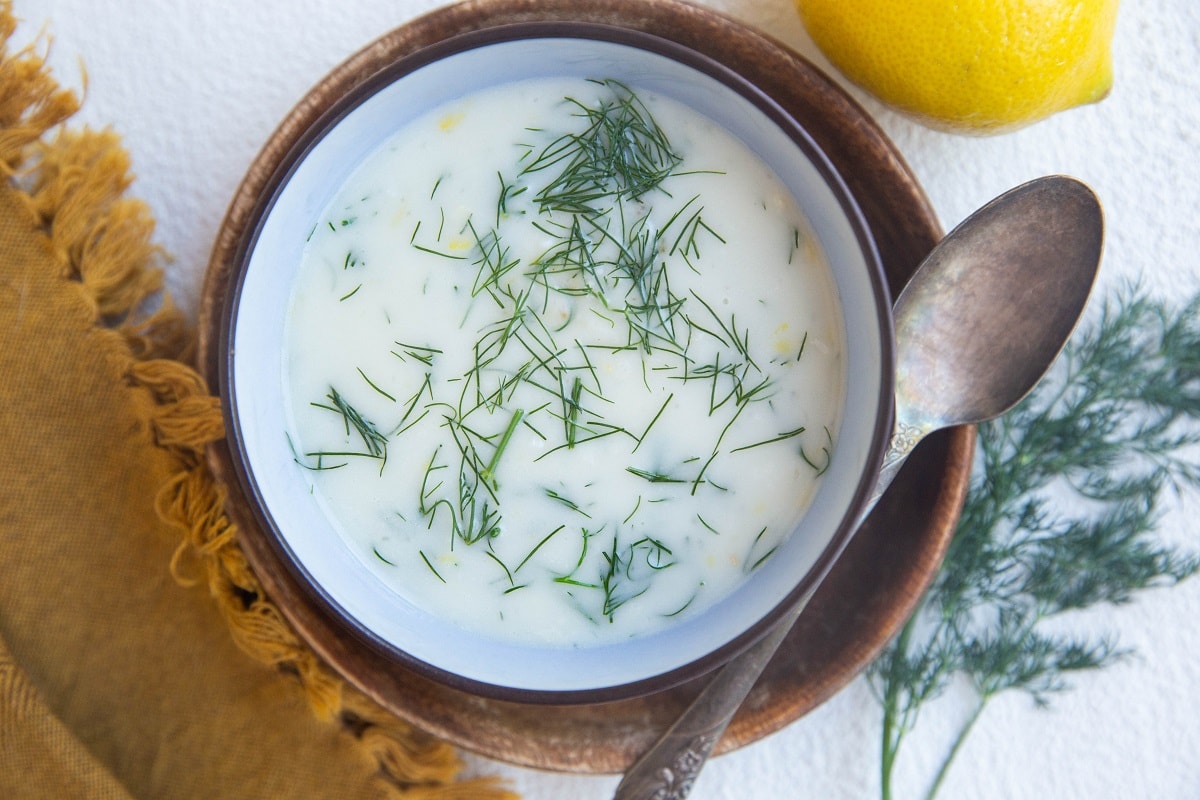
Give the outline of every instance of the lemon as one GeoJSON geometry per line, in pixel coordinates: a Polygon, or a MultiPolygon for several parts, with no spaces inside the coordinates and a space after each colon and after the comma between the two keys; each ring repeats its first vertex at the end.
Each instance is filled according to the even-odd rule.
{"type": "Polygon", "coordinates": [[[889,105],[906,112],[932,127],[963,133],[989,134],[1016,129],[1068,108],[1097,101],[1106,96],[1112,85],[1111,45],[1119,0],[795,0],[800,16],[817,46],[848,78],[889,105]]]}

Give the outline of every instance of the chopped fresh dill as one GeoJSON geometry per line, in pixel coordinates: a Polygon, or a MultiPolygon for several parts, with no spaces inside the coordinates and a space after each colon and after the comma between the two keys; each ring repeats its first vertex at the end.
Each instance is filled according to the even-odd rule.
{"type": "Polygon", "coordinates": [[[693,480],[691,492],[694,496],[698,488],[703,482],[704,475],[718,455],[725,436],[733,426],[749,402],[749,397],[747,400],[738,404],[734,414],[722,429],[713,446],[712,453],[703,464],[693,480]]]}
{"type": "Polygon", "coordinates": [[[673,555],[672,551],[662,542],[651,537],[646,536],[631,545],[631,551],[642,553],[646,565],[654,570],[662,570],[674,565],[675,561],[666,561],[666,557],[673,555]]]}
{"type": "Polygon", "coordinates": [[[364,380],[372,389],[392,402],[396,402],[396,398],[394,396],[382,389],[366,375],[364,371],[360,368],[356,367],[356,370],[364,380]]]}
{"type": "MultiPolygon", "coordinates": [[[[729,452],[738,452],[754,448],[787,440],[803,434],[807,429],[803,426],[787,432],[781,433],[771,438],[735,448],[729,452]]],[[[811,466],[812,462],[802,455],[802,458],[811,466]]]]}
{"type": "Polygon", "coordinates": [[[582,389],[582,381],[576,376],[572,382],[572,386],[569,396],[565,391],[562,395],[563,409],[563,418],[567,448],[572,448],[576,445],[579,427],[580,398],[582,389]]]}
{"type": "Polygon", "coordinates": [[[597,584],[587,583],[574,578],[569,575],[557,576],[552,580],[556,583],[577,587],[593,589],[598,588],[597,584]]]}
{"type": "Polygon", "coordinates": [[[330,454],[320,452],[312,453],[307,453],[303,456],[297,452],[295,445],[290,435],[285,431],[286,438],[295,463],[308,470],[315,471],[322,471],[342,468],[348,465],[349,461],[340,461],[334,464],[324,464],[324,458],[330,454]],[[315,458],[315,462],[307,464],[304,458],[315,458]]]}
{"type": "Polygon", "coordinates": [[[422,347],[403,343],[398,341],[393,343],[403,351],[403,352],[389,351],[403,362],[406,356],[415,360],[419,361],[427,366],[432,366],[434,356],[443,353],[441,350],[428,347],[422,347]]]}
{"type": "Polygon", "coordinates": [[[627,467],[626,471],[651,483],[688,483],[687,479],[674,477],[665,473],[655,471],[651,471],[633,467],[627,467]]]}
{"type": "Polygon", "coordinates": [[[416,420],[410,423],[409,419],[414,412],[423,395],[428,394],[432,400],[431,374],[426,372],[422,383],[414,394],[407,400],[402,416],[392,432],[392,436],[396,436],[402,433],[429,413],[427,408],[416,420]]]}
{"type": "Polygon", "coordinates": [[[664,614],[665,617],[676,617],[683,613],[695,600],[698,594],[693,594],[684,604],[675,610],[664,614]]]}
{"type": "Polygon", "coordinates": [[[480,476],[495,485],[496,475],[501,458],[508,445],[515,430],[522,420],[524,412],[521,408],[513,412],[509,423],[496,447],[491,459],[480,476]]]}
{"type": "Polygon", "coordinates": [[[536,553],[543,546],[567,526],[559,525],[536,544],[521,561],[513,571],[514,574],[520,570],[536,553]]]}
{"type": "Polygon", "coordinates": [[[472,291],[472,296],[499,288],[506,274],[520,264],[519,259],[510,258],[508,249],[502,245],[499,233],[494,229],[480,235],[469,218],[467,224],[474,239],[477,258],[472,262],[479,267],[472,291]]]}
{"type": "Polygon", "coordinates": [[[347,436],[353,431],[357,433],[366,449],[366,453],[357,453],[386,461],[387,437],[379,432],[375,425],[350,405],[338,391],[331,387],[327,397],[331,405],[313,402],[312,406],[333,411],[341,415],[347,436]]]}
{"type": "Polygon", "coordinates": [[[755,537],[744,561],[744,566],[745,572],[750,573],[757,569],[764,563],[776,552],[778,545],[772,546],[763,553],[759,554],[756,553],[768,529],[764,526],[755,537]]]}
{"type": "Polygon", "coordinates": [[[516,583],[513,579],[513,574],[499,557],[492,550],[484,550],[485,554],[495,563],[501,567],[511,588],[516,583]]]}
{"type": "Polygon", "coordinates": [[[643,499],[641,495],[638,495],[637,499],[633,508],[626,517],[622,520],[622,524],[628,524],[633,517],[635,516],[640,508],[643,499]]]}
{"type": "Polygon", "coordinates": [[[591,515],[586,512],[574,501],[560,494],[556,491],[547,487],[544,491],[546,496],[577,513],[587,518],[591,518],[591,515]]]}
{"type": "Polygon", "coordinates": [[[519,186],[506,182],[502,173],[497,172],[500,188],[499,197],[496,210],[496,226],[499,227],[503,219],[509,215],[508,206],[509,201],[523,194],[529,188],[526,186],[519,186]]]}
{"type": "Polygon", "coordinates": [[[832,435],[827,426],[824,428],[826,439],[826,443],[820,447],[821,455],[820,459],[815,461],[805,453],[804,449],[800,448],[799,453],[800,457],[807,465],[813,469],[818,477],[824,474],[828,469],[832,461],[832,454],[833,442],[832,435]]]}
{"type": "Polygon", "coordinates": [[[622,579],[630,577],[629,558],[623,557],[618,547],[618,538],[614,535],[611,551],[602,553],[607,566],[600,578],[600,586],[604,594],[601,614],[611,623],[617,610],[623,605],[648,591],[648,586],[636,584],[629,586],[632,581],[622,579]]]}
{"type": "Polygon", "coordinates": [[[432,564],[423,550],[418,550],[419,554],[424,563],[436,578],[442,583],[446,583],[445,579],[432,564]]]}
{"type": "Polygon", "coordinates": [[[701,256],[699,238],[699,233],[707,233],[721,243],[725,244],[726,240],[706,223],[701,216],[702,208],[694,211],[685,221],[670,248],[668,253],[672,255],[677,252],[682,256],[690,261],[701,256]]]}
{"type": "Polygon", "coordinates": [[[411,245],[416,250],[444,258],[457,261],[467,261],[469,257],[465,255],[459,255],[439,250],[419,244],[414,241],[411,245]]]}
{"type": "Polygon", "coordinates": [[[646,439],[654,425],[660,418],[675,395],[672,392],[664,401],[662,405],[647,425],[640,436],[637,439],[637,443],[633,449],[635,453],[637,450],[646,439]]]}
{"type": "Polygon", "coordinates": [[[588,443],[611,436],[629,432],[621,428],[611,427],[582,439],[577,439],[570,446],[565,442],[545,451],[535,458],[534,461],[538,462],[563,450],[569,449],[574,446],[588,443]]]}
{"type": "Polygon", "coordinates": [[[535,201],[543,212],[550,210],[590,214],[598,213],[595,203],[601,200],[638,199],[659,186],[681,162],[682,158],[672,149],[667,136],[635,93],[622,83],[612,80],[600,81],[610,92],[609,96],[591,106],[571,98],[567,99],[581,123],[581,130],[561,135],[543,148],[523,169],[522,174],[528,176],[553,170],[551,179],[535,194],[535,201]]]}

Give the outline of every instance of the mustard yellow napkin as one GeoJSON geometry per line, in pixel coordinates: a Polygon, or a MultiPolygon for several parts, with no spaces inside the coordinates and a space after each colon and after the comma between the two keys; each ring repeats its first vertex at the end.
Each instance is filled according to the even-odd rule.
{"type": "Polygon", "coordinates": [[[0,269],[0,798],[40,798],[488,798],[512,797],[487,780],[456,782],[459,762],[453,750],[378,709],[339,680],[294,636],[261,590],[237,545],[237,531],[223,515],[221,492],[202,461],[203,445],[222,435],[219,406],[185,360],[188,338],[182,318],[160,294],[162,255],[152,243],[153,220],[145,205],[127,197],[129,160],[113,133],[61,131],[77,100],[56,86],[36,51],[9,52],[6,44],[15,27],[9,3],[0,4],[0,269]]]}

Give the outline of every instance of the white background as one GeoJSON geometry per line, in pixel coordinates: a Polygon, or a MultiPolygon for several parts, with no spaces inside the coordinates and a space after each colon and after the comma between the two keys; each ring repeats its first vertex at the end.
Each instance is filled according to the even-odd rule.
{"type": "MultiPolygon", "coordinates": [[[[79,121],[119,131],[131,152],[139,178],[133,191],[150,203],[159,221],[158,241],[175,256],[168,283],[178,302],[193,315],[208,254],[228,201],[259,148],[292,105],[330,69],[369,41],[440,3],[429,0],[273,0],[202,2],[191,0],[15,0],[15,11],[24,21],[18,39],[52,38],[51,59],[60,82],[80,88],[86,66],[86,103],[79,121]]],[[[911,123],[852,90],[891,136],[920,179],[947,229],[999,192],[1040,174],[1064,172],[1094,186],[1106,206],[1108,235],[1099,295],[1135,279],[1160,297],[1185,298],[1200,290],[1200,9],[1195,0],[1126,0],[1120,11],[1115,46],[1116,86],[1107,100],[1001,137],[973,138],[936,133],[911,123]]],[[[1115,632],[1137,657],[1076,681],[1076,690],[1056,698],[1050,710],[1035,710],[1024,696],[1001,697],[990,706],[965,746],[941,796],[947,798],[1197,798],[1200,786],[1200,578],[1178,587],[1146,593],[1129,607],[1101,610],[1070,622],[1083,630],[1115,632]]],[[[878,796],[879,708],[861,678],[820,709],[779,733],[709,765],[693,792],[693,798],[819,798],[855,800],[878,796]]],[[[952,695],[926,712],[900,759],[897,799],[920,796],[952,724],[969,708],[966,698],[952,695]]],[[[545,774],[469,758],[472,772],[503,775],[530,800],[609,797],[616,778],[545,774]]],[[[769,32],[827,69],[787,0],[709,0],[708,4],[769,32]]],[[[1163,536],[1200,548],[1196,525],[1200,501],[1181,498],[1164,521],[1163,536]]]]}

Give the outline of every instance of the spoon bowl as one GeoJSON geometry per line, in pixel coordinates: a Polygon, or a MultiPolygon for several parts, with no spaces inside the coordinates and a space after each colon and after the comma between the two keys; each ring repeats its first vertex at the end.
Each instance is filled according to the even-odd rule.
{"type": "Polygon", "coordinates": [[[1046,178],[1020,186],[985,205],[931,253],[897,300],[895,311],[896,336],[900,343],[897,367],[897,413],[908,415],[902,422],[928,428],[983,421],[1003,413],[1032,390],[1069,335],[1092,287],[1094,271],[1072,268],[1074,260],[1098,261],[1102,232],[1095,196],[1085,185],[1067,178],[1046,178]]]}
{"type": "Polygon", "coordinates": [[[930,432],[955,425],[979,423],[999,416],[1021,401],[1035,386],[1061,350],[1083,310],[1095,279],[1103,238],[1103,221],[1099,203],[1091,189],[1071,177],[1047,176],[1016,187],[983,206],[947,236],[926,259],[899,296],[894,309],[897,344],[895,432],[875,488],[874,500],[881,496],[914,446],[930,432]]]}

